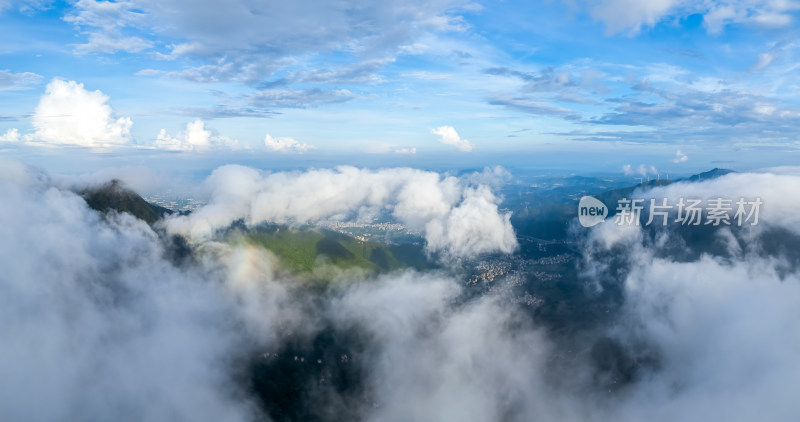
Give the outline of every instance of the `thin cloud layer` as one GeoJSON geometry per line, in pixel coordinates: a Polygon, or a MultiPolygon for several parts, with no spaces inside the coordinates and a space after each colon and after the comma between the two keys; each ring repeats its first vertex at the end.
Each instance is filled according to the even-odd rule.
{"type": "MultiPolygon", "coordinates": [[[[268,2],[255,6],[245,1],[228,2],[224,6],[214,0],[196,4],[191,13],[185,13],[182,3],[129,0],[120,3],[106,4],[102,2],[80,1],[65,20],[78,26],[88,37],[87,43],[77,45],[78,52],[102,52],[155,50],[162,58],[170,60],[185,57],[201,60],[207,64],[184,69],[176,74],[193,80],[216,81],[261,82],[293,61],[314,53],[340,52],[346,54],[359,53],[368,58],[359,67],[384,62],[372,60],[371,56],[393,56],[400,53],[402,47],[410,44],[426,33],[438,31],[457,31],[463,29],[458,18],[446,12],[463,2],[451,1],[417,2],[357,2],[350,4],[321,4],[317,2],[296,2],[292,3],[268,2]],[[151,42],[152,33],[175,41],[161,45],[151,42]]],[[[347,73],[346,68],[333,73],[347,73]]]]}
{"type": "Polygon", "coordinates": [[[417,151],[416,147],[402,147],[400,148],[396,148],[392,150],[393,153],[398,154],[413,155],[417,153],[417,151]]]}
{"type": "Polygon", "coordinates": [[[43,76],[30,72],[13,73],[7,70],[0,70],[0,91],[7,90],[12,90],[29,89],[32,85],[39,84],[43,76]]]}
{"type": "Polygon", "coordinates": [[[699,3],[680,0],[666,0],[643,2],[624,0],[606,0],[593,4],[589,3],[583,4],[592,16],[606,25],[609,34],[624,33],[628,35],[636,35],[645,27],[652,27],[661,21],[671,18],[681,18],[694,14],[702,14],[704,26],[709,33],[719,34],[725,26],[732,24],[744,24],[770,28],[789,26],[794,21],[793,14],[799,6],[793,1],[775,2],[760,0],[712,1],[699,3]]]}

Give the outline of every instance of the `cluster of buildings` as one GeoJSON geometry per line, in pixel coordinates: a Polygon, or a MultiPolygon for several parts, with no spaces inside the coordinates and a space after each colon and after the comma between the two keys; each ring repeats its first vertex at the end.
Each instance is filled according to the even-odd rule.
{"type": "Polygon", "coordinates": [[[178,212],[190,212],[205,205],[205,202],[189,197],[182,198],[155,194],[157,195],[151,195],[144,198],[147,202],[178,212]]]}

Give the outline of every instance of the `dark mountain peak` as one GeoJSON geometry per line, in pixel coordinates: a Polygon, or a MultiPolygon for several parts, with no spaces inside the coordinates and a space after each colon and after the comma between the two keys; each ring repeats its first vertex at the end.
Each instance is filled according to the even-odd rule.
{"type": "Polygon", "coordinates": [[[107,212],[113,210],[119,212],[126,212],[150,224],[152,224],[167,214],[173,213],[171,210],[149,203],[134,191],[126,187],[123,182],[117,179],[114,179],[99,186],[87,188],[80,193],[86,201],[90,208],[94,209],[101,212],[107,212]]]}
{"type": "Polygon", "coordinates": [[[123,182],[115,178],[106,183],[102,185],[100,189],[106,189],[120,192],[125,191],[135,194],[136,193],[129,189],[124,186],[123,182]]]}

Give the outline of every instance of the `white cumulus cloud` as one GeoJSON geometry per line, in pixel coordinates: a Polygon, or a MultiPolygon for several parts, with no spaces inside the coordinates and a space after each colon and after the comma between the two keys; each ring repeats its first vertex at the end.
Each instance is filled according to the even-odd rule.
{"type": "Polygon", "coordinates": [[[119,145],[129,142],[132,122],[129,117],[114,118],[112,109],[107,103],[110,98],[98,90],[92,91],[85,89],[83,84],[54,78],[47,86],[46,90],[35,110],[32,120],[35,131],[30,138],[35,142],[53,145],[76,145],[88,147],[103,147],[119,145]]]}
{"type": "Polygon", "coordinates": [[[301,143],[294,139],[289,137],[274,137],[269,134],[266,134],[264,141],[265,146],[267,150],[271,151],[295,153],[303,153],[315,148],[313,145],[301,143]]]}
{"type": "Polygon", "coordinates": [[[155,146],[162,149],[173,151],[186,151],[205,150],[214,147],[225,146],[230,147],[234,147],[238,146],[238,142],[227,137],[214,135],[211,131],[205,128],[205,124],[200,118],[192,122],[186,124],[186,129],[175,137],[168,135],[165,129],[161,129],[155,142],[155,146]]]}
{"type": "Polygon", "coordinates": [[[688,156],[685,154],[680,150],[679,149],[676,153],[675,157],[673,160],[674,163],[683,163],[687,161],[688,161],[688,156]]]}
{"type": "Polygon", "coordinates": [[[470,152],[473,148],[472,144],[467,139],[462,139],[456,131],[454,127],[450,126],[441,126],[431,130],[431,133],[441,136],[440,142],[444,144],[455,146],[460,150],[464,152],[470,152]]]}
{"type": "Polygon", "coordinates": [[[2,135],[0,135],[0,142],[17,142],[21,141],[22,137],[19,132],[17,128],[13,128],[8,130],[2,135]]]}
{"type": "Polygon", "coordinates": [[[650,175],[658,175],[658,170],[652,165],[647,166],[643,164],[639,164],[638,168],[633,168],[631,164],[626,164],[622,166],[623,173],[626,175],[640,175],[643,177],[650,175]]]}

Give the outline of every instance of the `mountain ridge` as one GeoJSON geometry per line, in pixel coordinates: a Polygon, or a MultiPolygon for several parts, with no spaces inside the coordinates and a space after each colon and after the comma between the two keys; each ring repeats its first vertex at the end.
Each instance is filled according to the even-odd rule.
{"type": "Polygon", "coordinates": [[[99,186],[87,188],[79,192],[90,208],[103,213],[110,211],[123,212],[128,213],[146,222],[151,225],[165,216],[175,212],[171,210],[151,203],[147,201],[134,191],[128,188],[118,179],[114,179],[99,186]]]}

